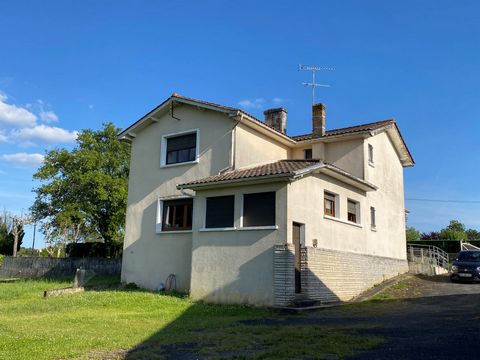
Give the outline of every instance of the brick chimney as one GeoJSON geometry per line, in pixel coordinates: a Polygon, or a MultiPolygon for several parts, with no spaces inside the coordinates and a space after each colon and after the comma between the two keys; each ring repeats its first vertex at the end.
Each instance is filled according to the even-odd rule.
{"type": "Polygon", "coordinates": [[[319,104],[314,104],[312,107],[312,133],[316,135],[320,135],[323,136],[325,135],[326,113],[326,106],[321,103],[317,103],[319,104]]]}
{"type": "Polygon", "coordinates": [[[265,119],[265,123],[269,126],[284,134],[286,133],[286,131],[287,109],[283,108],[276,108],[272,109],[269,109],[264,111],[265,119]]]}

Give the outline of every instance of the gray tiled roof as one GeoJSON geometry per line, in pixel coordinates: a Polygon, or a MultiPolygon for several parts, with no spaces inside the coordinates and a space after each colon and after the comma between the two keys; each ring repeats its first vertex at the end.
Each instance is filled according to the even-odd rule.
{"type": "Polygon", "coordinates": [[[288,176],[295,175],[295,172],[310,167],[310,166],[320,164],[320,161],[316,160],[281,160],[262,165],[245,169],[235,170],[197,180],[184,184],[179,185],[179,187],[203,184],[226,181],[253,178],[257,178],[278,175],[283,175],[288,176]]]}
{"type": "Polygon", "coordinates": [[[375,122],[349,127],[330,130],[326,131],[324,136],[313,134],[311,133],[302,135],[292,136],[290,137],[296,141],[300,141],[312,139],[316,138],[334,136],[354,133],[368,131],[373,131],[382,128],[386,126],[395,124],[395,120],[386,120],[382,121],[375,122]]]}
{"type": "Polygon", "coordinates": [[[360,183],[370,189],[376,189],[376,186],[364,180],[359,178],[336,166],[319,160],[280,160],[249,168],[229,171],[221,174],[199,179],[186,183],[177,185],[178,188],[191,188],[200,187],[204,185],[214,185],[222,183],[226,183],[240,181],[268,179],[273,177],[278,178],[280,177],[293,179],[297,177],[311,172],[316,170],[325,171],[332,171],[337,174],[354,181],[356,183],[360,183]]]}

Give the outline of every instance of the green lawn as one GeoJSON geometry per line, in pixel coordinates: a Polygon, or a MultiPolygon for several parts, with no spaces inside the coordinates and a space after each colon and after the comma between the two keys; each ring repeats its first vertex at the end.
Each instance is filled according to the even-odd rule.
{"type": "Polygon", "coordinates": [[[116,290],[108,289],[79,293],[44,299],[42,291],[70,286],[69,282],[40,280],[7,282],[0,280],[0,359],[161,359],[167,357],[176,358],[175,354],[195,354],[201,358],[256,358],[260,359],[289,358],[341,358],[351,354],[356,350],[367,349],[380,343],[381,339],[362,336],[353,329],[348,330],[297,321],[309,315],[281,315],[268,310],[241,306],[229,306],[209,305],[183,297],[170,296],[135,290],[116,290]],[[293,317],[296,321],[289,321],[293,317]]]}

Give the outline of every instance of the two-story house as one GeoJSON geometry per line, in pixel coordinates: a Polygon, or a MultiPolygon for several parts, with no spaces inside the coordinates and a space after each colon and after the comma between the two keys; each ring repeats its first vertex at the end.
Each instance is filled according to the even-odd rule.
{"type": "Polygon", "coordinates": [[[265,110],[265,121],[261,121],[241,110],[174,94],[120,134],[120,139],[131,143],[131,162],[122,273],[122,280],[151,289],[157,289],[173,273],[178,291],[190,292],[192,297],[212,302],[283,306],[300,296],[325,302],[349,299],[377,283],[408,270],[405,245],[405,222],[403,168],[413,166],[414,162],[394,120],[389,120],[332,130],[325,129],[325,105],[319,104],[312,106],[312,133],[298,136],[286,135],[287,112],[284,108],[265,110]]]}

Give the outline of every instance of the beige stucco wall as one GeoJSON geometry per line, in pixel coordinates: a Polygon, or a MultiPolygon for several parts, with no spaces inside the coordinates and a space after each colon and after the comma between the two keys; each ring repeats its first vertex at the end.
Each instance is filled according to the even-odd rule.
{"type": "Polygon", "coordinates": [[[235,167],[239,168],[286,158],[303,158],[303,149],[293,149],[256,132],[244,124],[238,124],[228,116],[218,112],[183,105],[175,108],[175,116],[182,120],[173,119],[167,114],[157,116],[160,120],[138,132],[132,142],[128,203],[122,272],[122,281],[134,282],[143,287],[154,289],[172,273],[176,274],[178,290],[191,292],[193,297],[213,302],[248,303],[262,305],[273,305],[273,247],[286,241],[291,243],[292,221],[304,223],[306,246],[312,246],[313,239],[317,239],[320,248],[400,259],[405,259],[405,248],[403,188],[403,169],[388,136],[383,133],[367,139],[358,139],[346,142],[330,143],[314,148],[314,155],[323,153],[326,160],[378,186],[379,190],[366,193],[327,176],[319,174],[305,177],[292,183],[261,184],[212,190],[186,191],[194,196],[193,231],[157,234],[157,199],[185,196],[175,188],[177,184],[214,175],[232,163],[232,128],[235,141],[235,167]],[[204,225],[205,197],[232,194],[236,196],[235,218],[236,226],[240,227],[241,194],[249,192],[273,191],[277,193],[277,229],[263,230],[199,231],[204,225]],[[161,136],[165,135],[199,128],[200,150],[199,163],[160,168],[161,136]],[[340,221],[323,218],[323,193],[324,189],[337,194],[340,200],[340,221]],[[361,203],[361,225],[357,226],[346,223],[348,197],[361,203]],[[375,168],[367,164],[368,142],[375,148],[375,168]],[[377,231],[370,228],[370,206],[376,206],[377,231]]]}
{"type": "Polygon", "coordinates": [[[379,238],[378,245],[381,251],[385,251],[385,248],[390,246],[395,248],[395,252],[406,258],[405,221],[404,190],[403,173],[404,170],[389,137],[386,132],[384,132],[365,140],[364,147],[365,159],[368,159],[368,144],[372,144],[374,148],[374,166],[369,165],[367,160],[364,165],[365,167],[365,179],[370,182],[378,186],[378,190],[373,192],[369,192],[367,196],[370,206],[374,206],[376,210],[376,231],[371,233],[373,238],[379,238]],[[384,244],[380,239],[388,239],[390,245],[384,244]]]}
{"type": "Polygon", "coordinates": [[[198,191],[194,207],[194,229],[200,229],[204,228],[206,197],[228,195],[235,195],[235,230],[219,231],[193,231],[191,290],[190,294],[194,298],[219,303],[244,303],[269,306],[274,304],[273,263],[274,245],[286,242],[286,183],[274,183],[262,185],[246,186],[212,190],[198,191]],[[243,230],[240,226],[240,218],[242,210],[242,194],[267,191],[276,191],[276,217],[277,229],[259,230],[243,230]]]}
{"type": "Polygon", "coordinates": [[[354,140],[325,143],[325,161],[333,164],[343,169],[360,178],[364,178],[364,150],[363,139],[354,139],[354,140]]]}
{"type": "Polygon", "coordinates": [[[362,137],[345,141],[325,142],[316,142],[309,144],[304,144],[291,150],[291,159],[304,159],[304,151],[309,148],[312,149],[312,159],[319,159],[335,165],[343,169],[360,178],[364,178],[364,146],[362,137]]]}
{"type": "Polygon", "coordinates": [[[222,113],[206,110],[201,111],[192,106],[184,105],[175,108],[175,116],[181,120],[172,119],[168,113],[159,117],[159,121],[148,126],[138,133],[132,142],[128,201],[122,272],[122,281],[134,282],[143,287],[154,289],[172,273],[176,274],[178,289],[182,291],[188,291],[190,283],[192,243],[192,232],[157,234],[155,229],[158,198],[183,195],[176,188],[176,184],[216,174],[230,164],[231,132],[234,121],[222,113]],[[160,147],[162,135],[191,130],[199,129],[200,156],[198,164],[184,164],[164,168],[160,168],[160,147]]]}
{"type": "Polygon", "coordinates": [[[289,147],[278,142],[262,134],[243,124],[239,124],[236,128],[235,147],[235,168],[240,168],[277,160],[279,160],[291,158],[291,151],[289,147]]]}
{"type": "MultiPolygon", "coordinates": [[[[367,193],[322,174],[309,176],[288,185],[287,207],[288,211],[287,219],[287,235],[288,243],[292,242],[291,236],[292,222],[297,222],[305,224],[305,246],[313,246],[313,239],[317,239],[318,248],[329,249],[364,254],[403,259],[405,258],[405,240],[401,238],[405,231],[396,226],[384,223],[389,221],[396,223],[401,222],[400,216],[403,211],[395,212],[387,208],[392,205],[392,201],[378,196],[373,199],[369,198],[371,193],[367,193]],[[338,216],[335,220],[325,217],[323,208],[324,190],[338,195],[339,202],[336,209],[338,216]],[[360,224],[354,224],[347,221],[347,202],[349,198],[360,203],[360,224]],[[377,230],[373,232],[370,226],[370,207],[372,203],[377,208],[377,230]],[[378,216],[382,216],[382,222],[378,221],[378,216]]],[[[397,211],[400,206],[396,205],[397,211]]]]}

